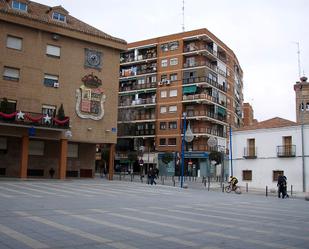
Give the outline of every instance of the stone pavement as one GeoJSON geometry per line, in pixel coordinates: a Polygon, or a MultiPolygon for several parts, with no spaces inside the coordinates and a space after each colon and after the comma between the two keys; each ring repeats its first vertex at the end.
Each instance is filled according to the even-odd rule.
{"type": "Polygon", "coordinates": [[[214,249],[227,248],[237,249],[250,248],[289,248],[294,249],[308,248],[309,242],[309,202],[302,199],[289,199],[267,198],[261,195],[247,194],[238,195],[233,193],[229,194],[218,191],[205,191],[205,189],[193,188],[184,189],[163,185],[150,185],[127,181],[109,181],[100,178],[89,180],[68,180],[64,181],[56,180],[0,180],[0,248],[7,249],[49,248],[58,249],[62,248],[73,249],[112,248],[126,249],[147,248],[167,248],[171,249],[192,248],[214,249]]]}

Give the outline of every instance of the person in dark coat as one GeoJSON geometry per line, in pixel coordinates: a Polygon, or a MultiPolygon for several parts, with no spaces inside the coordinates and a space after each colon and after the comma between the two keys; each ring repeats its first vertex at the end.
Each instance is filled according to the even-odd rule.
{"type": "Polygon", "coordinates": [[[287,195],[287,180],[286,182],[287,178],[283,175],[279,175],[278,178],[277,186],[278,188],[278,198],[283,197],[281,198],[285,198],[287,195]]]}

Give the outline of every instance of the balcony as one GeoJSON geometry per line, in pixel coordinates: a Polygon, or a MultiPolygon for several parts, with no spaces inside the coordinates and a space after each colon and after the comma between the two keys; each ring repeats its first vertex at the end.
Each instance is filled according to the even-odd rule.
{"type": "Polygon", "coordinates": [[[277,157],[295,157],[296,155],[296,145],[284,145],[280,146],[277,146],[277,157]]]}
{"type": "Polygon", "coordinates": [[[154,98],[146,98],[144,99],[140,98],[135,100],[127,99],[125,100],[120,102],[119,105],[120,105],[119,108],[128,107],[136,107],[150,105],[155,105],[156,103],[156,99],[154,98]]]}
{"type": "Polygon", "coordinates": [[[41,127],[45,129],[68,129],[69,127],[69,121],[70,121],[69,117],[65,117],[63,120],[59,120],[57,117],[53,117],[40,113],[29,112],[19,111],[15,111],[15,112],[8,114],[7,114],[0,112],[0,125],[14,126],[18,127],[41,127]]]}
{"type": "Polygon", "coordinates": [[[190,68],[199,67],[206,66],[216,72],[217,72],[217,66],[212,64],[208,61],[207,61],[201,60],[203,61],[197,61],[184,63],[183,67],[186,68],[190,68]]]}
{"type": "Polygon", "coordinates": [[[203,76],[201,77],[195,77],[187,78],[183,79],[183,85],[197,83],[203,83],[205,82],[216,88],[217,88],[225,92],[227,91],[227,90],[226,86],[218,84],[216,81],[214,81],[208,77],[203,76]]]}
{"type": "Polygon", "coordinates": [[[224,137],[227,135],[222,131],[221,131],[209,128],[203,127],[197,127],[193,126],[192,129],[193,134],[196,136],[203,136],[203,135],[207,136],[211,135],[220,137],[224,137]]]}
{"type": "Polygon", "coordinates": [[[125,92],[126,93],[130,91],[134,91],[143,90],[143,91],[149,89],[156,88],[157,86],[157,82],[150,82],[152,83],[137,84],[125,85],[127,86],[120,87],[119,91],[121,95],[121,92],[125,92]]]}
{"type": "Polygon", "coordinates": [[[192,118],[193,117],[197,119],[203,119],[205,117],[210,119],[219,120],[217,121],[227,122],[226,116],[219,115],[213,112],[206,111],[204,110],[197,110],[193,111],[189,110],[188,112],[187,110],[187,115],[188,119],[192,118]]]}
{"type": "Polygon", "coordinates": [[[257,157],[257,148],[255,147],[251,147],[251,146],[249,147],[245,147],[244,149],[244,153],[243,157],[246,159],[256,159],[257,157]]]}
{"type": "Polygon", "coordinates": [[[209,95],[205,93],[200,93],[202,94],[195,94],[183,95],[183,102],[202,102],[207,101],[216,103],[225,107],[226,107],[226,102],[221,101],[220,103],[219,99],[209,95]]]}

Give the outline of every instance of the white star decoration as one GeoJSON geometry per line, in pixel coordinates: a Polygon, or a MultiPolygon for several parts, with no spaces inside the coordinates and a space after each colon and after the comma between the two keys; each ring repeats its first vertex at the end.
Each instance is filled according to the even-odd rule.
{"type": "Polygon", "coordinates": [[[51,124],[51,117],[47,114],[46,114],[43,119],[44,119],[44,123],[47,124],[51,124]]]}
{"type": "Polygon", "coordinates": [[[21,111],[20,111],[15,115],[17,115],[17,119],[20,120],[24,120],[24,115],[26,114],[21,111]]]}

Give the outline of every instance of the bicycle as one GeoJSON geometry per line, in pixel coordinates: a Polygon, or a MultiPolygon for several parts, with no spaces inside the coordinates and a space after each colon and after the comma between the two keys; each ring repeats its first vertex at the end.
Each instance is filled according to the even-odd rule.
{"type": "Polygon", "coordinates": [[[225,192],[230,193],[232,191],[233,191],[237,194],[241,194],[241,190],[239,186],[232,187],[232,186],[230,183],[229,185],[225,187],[225,192]]]}

